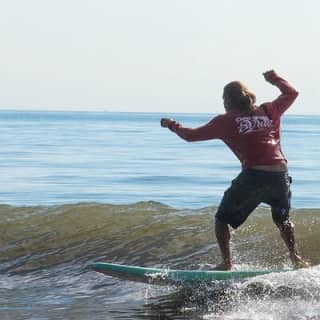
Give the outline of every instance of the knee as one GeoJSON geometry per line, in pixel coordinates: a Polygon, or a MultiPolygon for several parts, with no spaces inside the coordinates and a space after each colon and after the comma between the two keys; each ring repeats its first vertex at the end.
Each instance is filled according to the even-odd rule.
{"type": "Polygon", "coordinates": [[[274,221],[276,225],[280,225],[290,223],[289,218],[289,210],[291,210],[287,207],[288,208],[275,207],[277,208],[272,208],[272,215],[273,221],[274,221]]]}
{"type": "Polygon", "coordinates": [[[282,222],[277,222],[275,221],[276,226],[277,226],[280,231],[280,232],[284,232],[288,230],[292,230],[294,229],[294,225],[289,219],[287,220],[286,220],[282,222]]]}
{"type": "Polygon", "coordinates": [[[215,231],[216,235],[223,235],[224,238],[230,238],[229,229],[228,224],[222,221],[218,218],[216,216],[215,221],[215,231]]]}
{"type": "Polygon", "coordinates": [[[220,227],[224,227],[228,226],[228,224],[224,222],[216,216],[214,220],[215,220],[215,225],[216,229],[218,226],[218,228],[220,227]]]}

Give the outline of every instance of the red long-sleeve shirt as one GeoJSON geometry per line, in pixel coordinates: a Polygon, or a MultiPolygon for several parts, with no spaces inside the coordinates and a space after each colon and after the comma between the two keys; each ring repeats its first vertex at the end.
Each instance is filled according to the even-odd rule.
{"type": "Polygon", "coordinates": [[[280,96],[272,102],[265,103],[255,109],[250,116],[237,111],[229,111],[225,114],[216,116],[208,123],[197,128],[184,128],[180,123],[175,122],[168,127],[183,139],[187,141],[197,141],[213,139],[221,139],[234,153],[240,161],[243,168],[248,168],[260,165],[273,165],[285,162],[287,161],[281,149],[280,140],[280,116],[287,110],[297,97],[298,93],[288,82],[273,72],[270,82],[279,88],[281,92],[280,96]]]}

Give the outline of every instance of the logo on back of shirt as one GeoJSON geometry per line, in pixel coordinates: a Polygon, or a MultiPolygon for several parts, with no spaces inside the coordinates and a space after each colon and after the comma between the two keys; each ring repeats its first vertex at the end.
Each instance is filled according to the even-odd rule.
{"type": "Polygon", "coordinates": [[[250,117],[239,117],[235,119],[237,123],[237,126],[239,134],[244,134],[263,131],[267,128],[270,128],[272,125],[272,120],[271,120],[266,116],[254,116],[250,117]]]}

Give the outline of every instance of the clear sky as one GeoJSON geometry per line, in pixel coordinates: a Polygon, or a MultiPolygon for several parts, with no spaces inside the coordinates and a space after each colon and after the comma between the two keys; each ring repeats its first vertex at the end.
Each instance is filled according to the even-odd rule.
{"type": "Polygon", "coordinates": [[[34,0],[0,0],[0,38],[1,42],[0,81],[0,109],[74,110],[93,110],[163,112],[223,112],[221,95],[223,86],[233,80],[243,80],[257,95],[259,103],[275,98],[278,94],[277,89],[264,82],[261,72],[273,68],[297,88],[301,94],[290,112],[298,114],[320,114],[320,95],[318,75],[320,70],[320,0],[272,0],[265,1],[251,0],[34,0]]]}

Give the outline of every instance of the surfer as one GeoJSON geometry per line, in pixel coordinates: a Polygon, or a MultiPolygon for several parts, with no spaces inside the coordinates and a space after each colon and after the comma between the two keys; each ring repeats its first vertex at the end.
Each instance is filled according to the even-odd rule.
{"type": "Polygon", "coordinates": [[[282,115],[292,104],[298,95],[297,91],[273,70],[263,73],[265,80],[278,88],[282,94],[273,101],[265,103],[259,106],[256,105],[256,96],[242,82],[236,81],[231,82],[224,87],[223,98],[225,113],[215,117],[205,125],[195,128],[184,127],[175,120],[167,118],[161,118],[161,126],[168,128],[186,141],[198,141],[214,139],[221,139],[233,152],[241,162],[242,170],[238,176],[232,181],[231,185],[225,192],[215,217],[215,233],[222,257],[222,262],[215,267],[216,270],[230,270],[232,266],[232,258],[230,244],[231,239],[229,225],[235,229],[242,225],[254,209],[261,203],[265,203],[271,206],[272,217],[289,251],[290,259],[295,267],[303,267],[308,265],[299,255],[294,234],[294,226],[289,217],[291,194],[290,188],[291,178],[288,174],[287,161],[281,149],[280,140],[280,119],[282,115]]]}

